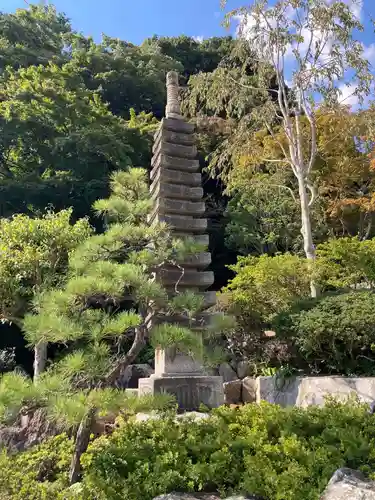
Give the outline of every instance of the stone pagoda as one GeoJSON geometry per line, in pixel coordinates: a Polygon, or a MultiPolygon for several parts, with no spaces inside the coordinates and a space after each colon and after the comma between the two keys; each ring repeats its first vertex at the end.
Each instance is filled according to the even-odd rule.
{"type": "MultiPolygon", "coordinates": [[[[176,236],[191,236],[208,247],[207,222],[203,197],[202,182],[194,136],[194,126],[186,122],[181,115],[179,100],[178,73],[170,72],[167,76],[167,98],[166,115],[155,135],[153,151],[150,192],[154,201],[154,208],[150,218],[151,225],[154,221],[163,221],[169,224],[176,236]]],[[[170,393],[176,397],[180,410],[185,411],[197,410],[201,404],[211,408],[219,406],[224,402],[222,377],[206,375],[201,364],[189,357],[171,350],[155,349],[155,374],[149,378],[139,379],[139,394],[152,393],[170,393]]],[[[214,306],[216,299],[216,292],[205,292],[207,288],[213,284],[214,279],[213,272],[205,270],[212,260],[209,252],[202,252],[182,264],[184,274],[177,268],[168,269],[157,275],[164,285],[172,294],[178,281],[178,291],[189,290],[203,294],[206,307],[214,306]]],[[[209,313],[200,315],[201,325],[209,320],[209,313]]],[[[170,318],[175,322],[177,318],[170,318]]]]}

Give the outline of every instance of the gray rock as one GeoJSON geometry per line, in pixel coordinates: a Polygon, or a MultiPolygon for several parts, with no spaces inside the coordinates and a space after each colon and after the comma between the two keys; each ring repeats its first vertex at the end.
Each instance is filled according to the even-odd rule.
{"type": "Polygon", "coordinates": [[[250,366],[249,365],[248,361],[241,361],[239,362],[238,362],[236,370],[239,379],[243,379],[249,375],[250,366]]]}
{"type": "Polygon", "coordinates": [[[138,389],[138,380],[141,378],[147,378],[151,376],[155,371],[147,364],[135,364],[127,367],[124,371],[119,378],[117,382],[117,387],[124,389],[138,389]]]}
{"type": "Polygon", "coordinates": [[[219,375],[222,376],[224,382],[229,382],[238,379],[236,372],[233,369],[229,364],[230,363],[222,363],[219,367],[219,375]]]}
{"type": "Polygon", "coordinates": [[[375,481],[369,481],[359,472],[347,468],[343,468],[336,471],[329,482],[327,487],[320,500],[375,500],[375,481]]]}
{"type": "Polygon", "coordinates": [[[225,399],[225,403],[230,404],[240,404],[241,402],[242,385],[242,381],[238,379],[237,380],[226,382],[223,385],[224,395],[225,399]]]}
{"type": "Polygon", "coordinates": [[[245,377],[242,381],[242,399],[243,403],[251,403],[256,401],[256,390],[257,384],[255,379],[251,377],[245,377]]]}

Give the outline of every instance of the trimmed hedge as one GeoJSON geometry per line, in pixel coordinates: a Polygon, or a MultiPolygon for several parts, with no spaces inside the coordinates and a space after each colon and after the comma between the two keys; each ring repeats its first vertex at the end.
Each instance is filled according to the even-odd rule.
{"type": "Polygon", "coordinates": [[[212,419],[195,422],[174,422],[173,417],[140,424],[130,423],[121,427],[109,438],[103,437],[93,443],[84,458],[86,498],[150,500],[157,495],[173,491],[218,491],[224,496],[233,493],[248,493],[257,494],[271,500],[317,500],[335,470],[343,465],[369,473],[375,468],[375,418],[367,413],[366,407],[352,400],[346,405],[331,402],[325,408],[311,407],[307,409],[293,408],[284,409],[270,404],[248,405],[238,410],[223,407],[214,411],[212,419]]]}
{"type": "Polygon", "coordinates": [[[214,411],[211,419],[196,421],[180,420],[176,422],[173,415],[146,422],[125,422],[110,436],[104,436],[92,442],[87,453],[83,456],[84,474],[81,486],[73,490],[67,488],[67,475],[73,443],[65,436],[58,436],[29,451],[11,457],[4,453],[0,457],[0,499],[19,499],[48,500],[52,499],[113,500],[151,500],[157,495],[173,491],[194,491],[219,492],[224,496],[233,493],[254,493],[270,500],[318,500],[334,471],[343,466],[359,469],[371,476],[375,468],[375,416],[369,414],[366,406],[354,400],[344,404],[329,402],[325,408],[282,408],[271,404],[247,405],[237,410],[224,407],[214,411]]]}

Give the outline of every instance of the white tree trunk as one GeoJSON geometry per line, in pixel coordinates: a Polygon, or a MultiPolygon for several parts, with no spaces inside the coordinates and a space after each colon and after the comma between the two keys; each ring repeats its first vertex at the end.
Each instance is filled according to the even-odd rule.
{"type": "MultiPolygon", "coordinates": [[[[313,242],[311,222],[311,217],[309,203],[309,197],[303,175],[301,173],[298,177],[299,194],[301,209],[301,231],[303,238],[304,250],[306,258],[312,261],[315,260],[316,255],[314,246],[313,242]]],[[[318,290],[316,285],[312,279],[310,283],[311,295],[312,297],[316,297],[318,294],[318,290]]]]}
{"type": "Polygon", "coordinates": [[[40,375],[45,369],[47,358],[47,343],[41,342],[40,342],[35,346],[34,351],[34,382],[37,381],[37,380],[40,375]]]}

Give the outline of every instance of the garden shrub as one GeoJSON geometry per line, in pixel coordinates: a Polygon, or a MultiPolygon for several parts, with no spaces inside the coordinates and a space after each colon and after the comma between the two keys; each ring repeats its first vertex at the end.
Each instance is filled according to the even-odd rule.
{"type": "Polygon", "coordinates": [[[289,254],[271,256],[264,255],[257,257],[241,257],[231,269],[237,273],[219,297],[217,308],[234,315],[237,321],[237,326],[231,332],[227,333],[224,346],[226,350],[235,361],[242,359],[247,360],[249,364],[249,374],[260,375],[265,367],[274,367],[278,368],[289,361],[291,354],[290,346],[278,338],[270,338],[265,335],[265,331],[272,329],[272,319],[280,312],[286,310],[297,300],[309,296],[310,291],[308,262],[303,258],[289,254]]]}
{"type": "Polygon", "coordinates": [[[355,237],[351,238],[346,238],[332,239],[317,246],[317,258],[315,262],[315,271],[316,279],[320,284],[323,289],[339,289],[363,287],[375,288],[375,238],[368,240],[362,241],[355,237]]]}
{"type": "Polygon", "coordinates": [[[58,498],[63,498],[62,493],[68,484],[68,472],[73,450],[73,444],[64,433],[47,440],[43,443],[34,447],[27,451],[11,455],[4,450],[0,454],[0,500],[10,499],[15,500],[54,500],[58,498]]]}
{"type": "Polygon", "coordinates": [[[347,375],[366,375],[371,376],[375,374],[375,293],[371,291],[354,291],[349,293],[327,296],[305,302],[292,307],[288,312],[280,314],[274,321],[274,327],[278,335],[287,339],[296,347],[296,356],[292,363],[296,366],[300,366],[310,373],[317,373],[347,375]]]}
{"type": "Polygon", "coordinates": [[[173,417],[141,423],[132,422],[122,426],[109,437],[102,437],[93,442],[83,459],[85,498],[116,500],[150,500],[160,494],[173,491],[219,491],[223,496],[236,492],[258,494],[270,500],[318,500],[332,474],[337,468],[345,466],[371,473],[375,467],[375,418],[369,414],[365,406],[355,401],[343,404],[331,401],[323,408],[283,408],[265,403],[247,405],[238,410],[223,407],[214,411],[211,420],[174,422],[173,417]]]}

